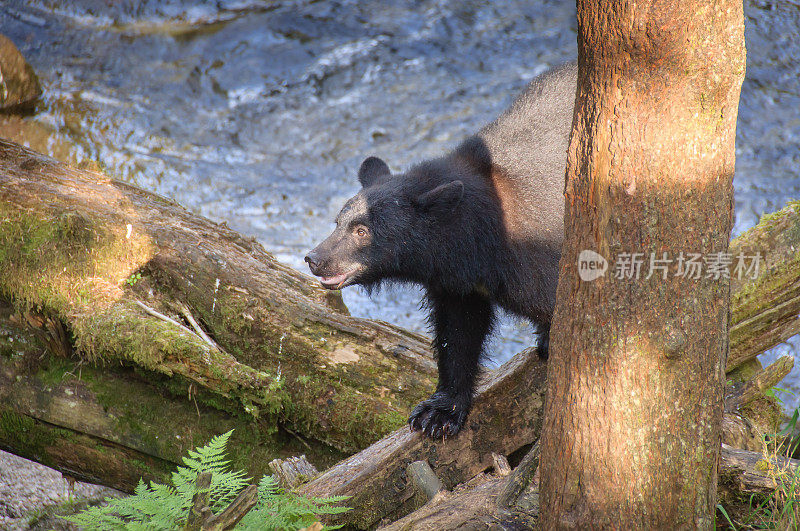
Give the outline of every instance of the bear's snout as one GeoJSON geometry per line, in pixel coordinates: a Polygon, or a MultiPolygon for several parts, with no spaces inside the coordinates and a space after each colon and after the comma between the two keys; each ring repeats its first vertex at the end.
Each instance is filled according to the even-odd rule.
{"type": "Polygon", "coordinates": [[[304,260],[308,265],[310,269],[312,274],[318,275],[319,265],[319,259],[315,251],[311,251],[305,256],[304,260]]]}

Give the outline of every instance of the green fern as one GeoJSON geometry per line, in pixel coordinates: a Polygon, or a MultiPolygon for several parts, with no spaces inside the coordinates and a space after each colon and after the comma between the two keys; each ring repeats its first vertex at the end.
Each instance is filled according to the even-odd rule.
{"type": "Polygon", "coordinates": [[[209,499],[209,507],[215,512],[225,508],[248,484],[249,480],[243,471],[230,471],[230,463],[225,457],[226,445],[233,430],[213,438],[207,445],[188,452],[189,456],[182,459],[186,467],[179,467],[172,475],[172,482],[178,495],[187,501],[182,517],[186,516],[196,490],[196,480],[199,473],[204,471],[211,472],[212,476],[209,499]]]}
{"type": "MultiPolygon", "coordinates": [[[[184,466],[179,466],[172,476],[172,486],[151,483],[148,487],[141,479],[132,497],[106,499],[107,505],[100,507],[92,507],[64,519],[88,529],[104,530],[149,531],[183,529],[196,491],[196,478],[200,472],[210,472],[212,476],[209,497],[209,505],[216,514],[225,508],[248,484],[248,479],[243,471],[230,471],[230,463],[225,454],[227,444],[232,430],[213,438],[207,445],[190,451],[188,457],[183,458],[184,466]]],[[[308,498],[280,489],[277,480],[271,476],[265,476],[258,484],[258,503],[235,528],[242,530],[296,530],[310,525],[319,520],[319,515],[341,513],[350,509],[333,505],[346,499],[346,497],[308,498]]]]}
{"type": "MultiPolygon", "coordinates": [[[[236,528],[244,530],[273,530],[298,529],[309,526],[319,520],[318,516],[325,514],[339,514],[350,510],[350,508],[332,505],[346,500],[348,496],[341,496],[322,498],[306,498],[293,493],[288,493],[279,488],[277,479],[272,476],[264,476],[258,484],[258,501],[256,505],[250,512],[246,514],[236,528]]],[[[335,529],[341,526],[335,527],[326,527],[326,529],[335,529]]]]}

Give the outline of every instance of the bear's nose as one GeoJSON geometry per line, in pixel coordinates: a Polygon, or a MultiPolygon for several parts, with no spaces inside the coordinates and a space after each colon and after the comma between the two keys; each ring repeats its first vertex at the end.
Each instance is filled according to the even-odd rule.
{"type": "Polygon", "coordinates": [[[318,266],[317,259],[315,255],[312,250],[306,257],[305,255],[304,261],[308,264],[310,269],[312,273],[316,270],[318,266]]]}

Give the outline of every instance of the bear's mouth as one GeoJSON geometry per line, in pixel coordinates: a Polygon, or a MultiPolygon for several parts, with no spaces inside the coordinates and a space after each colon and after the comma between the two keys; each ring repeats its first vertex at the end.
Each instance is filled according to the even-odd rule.
{"type": "Polygon", "coordinates": [[[325,288],[333,290],[338,290],[353,283],[354,274],[358,271],[358,267],[346,272],[335,276],[327,277],[321,277],[320,282],[325,288]]]}

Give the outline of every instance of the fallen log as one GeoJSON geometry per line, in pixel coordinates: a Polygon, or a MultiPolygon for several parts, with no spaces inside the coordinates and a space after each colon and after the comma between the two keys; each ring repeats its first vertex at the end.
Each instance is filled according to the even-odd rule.
{"type": "Polygon", "coordinates": [[[473,487],[468,486],[458,493],[448,493],[440,494],[420,509],[386,526],[378,528],[384,531],[436,531],[448,529],[534,529],[535,518],[523,521],[518,518],[512,520],[514,525],[504,525],[506,519],[512,519],[500,512],[496,504],[496,499],[504,482],[503,478],[486,478],[473,487]]]}
{"type": "Polygon", "coordinates": [[[753,494],[769,494],[776,489],[781,481],[787,481],[787,485],[793,483],[791,477],[796,475],[800,466],[800,461],[789,458],[777,456],[766,456],[762,453],[738,449],[723,444],[720,456],[719,475],[720,488],[725,489],[726,494],[738,496],[753,494]]]}
{"type": "MultiPolygon", "coordinates": [[[[405,421],[408,410],[432,391],[436,371],[425,338],[384,323],[349,316],[338,293],[324,290],[315,281],[275,261],[259,244],[209,220],[194,215],[173,202],[96,173],[74,169],[7,141],[0,140],[0,298],[6,302],[0,357],[4,377],[0,391],[0,409],[8,418],[29,419],[120,445],[135,453],[175,462],[186,445],[201,443],[194,435],[216,431],[211,410],[244,426],[258,426],[248,445],[231,449],[234,454],[248,456],[252,446],[270,447],[263,461],[247,463],[252,473],[263,473],[270,459],[287,455],[282,440],[274,437],[283,429],[317,448],[312,454],[336,456],[362,448],[405,421]],[[152,397],[166,397],[181,404],[182,415],[196,414],[201,420],[184,427],[166,416],[144,422],[135,405],[140,392],[145,403],[152,397]],[[72,385],[86,414],[69,416],[57,406],[59,398],[72,385]],[[131,397],[102,391],[122,380],[130,383],[131,397]]],[[[0,429],[0,446],[35,460],[39,455],[0,429]]],[[[130,487],[98,472],[90,479],[130,491],[130,487]]],[[[46,464],[60,468],[58,456],[51,455],[46,464]]]]}
{"type": "MultiPolygon", "coordinates": [[[[512,477],[489,477],[476,481],[474,485],[465,485],[459,492],[440,494],[420,509],[380,529],[384,531],[436,531],[444,529],[532,529],[536,526],[538,511],[538,483],[526,490],[524,499],[509,508],[502,503],[503,494],[513,481],[512,477]]],[[[762,453],[736,449],[723,444],[720,457],[719,474],[719,489],[722,497],[729,500],[746,498],[751,494],[769,495],[782,481],[792,485],[792,478],[800,468],[800,461],[781,457],[765,457],[762,453]]]]}
{"type": "Polygon", "coordinates": [[[277,478],[282,488],[287,489],[292,489],[301,485],[319,474],[318,469],[311,463],[307,460],[305,454],[298,457],[291,457],[287,459],[275,459],[269,463],[269,467],[273,476],[277,478]]]}
{"type": "Polygon", "coordinates": [[[303,493],[314,496],[349,495],[348,505],[354,509],[334,517],[331,523],[345,523],[362,528],[370,527],[383,518],[393,519],[408,513],[413,507],[414,489],[406,474],[407,465],[415,461],[426,461],[446,488],[450,489],[494,465],[493,454],[509,455],[537,437],[541,427],[541,410],[545,389],[546,363],[540,360],[534,349],[527,349],[495,371],[480,388],[467,425],[458,436],[450,440],[434,441],[404,427],[326,471],[302,488],[303,493]]]}
{"type": "Polygon", "coordinates": [[[753,278],[733,276],[731,282],[730,350],[727,363],[727,373],[765,351],[800,333],[800,258],[795,250],[800,246],[800,202],[792,201],[780,211],[763,216],[757,225],[732,241],[728,250],[736,266],[739,256],[758,256],[758,269],[753,278]]]}

